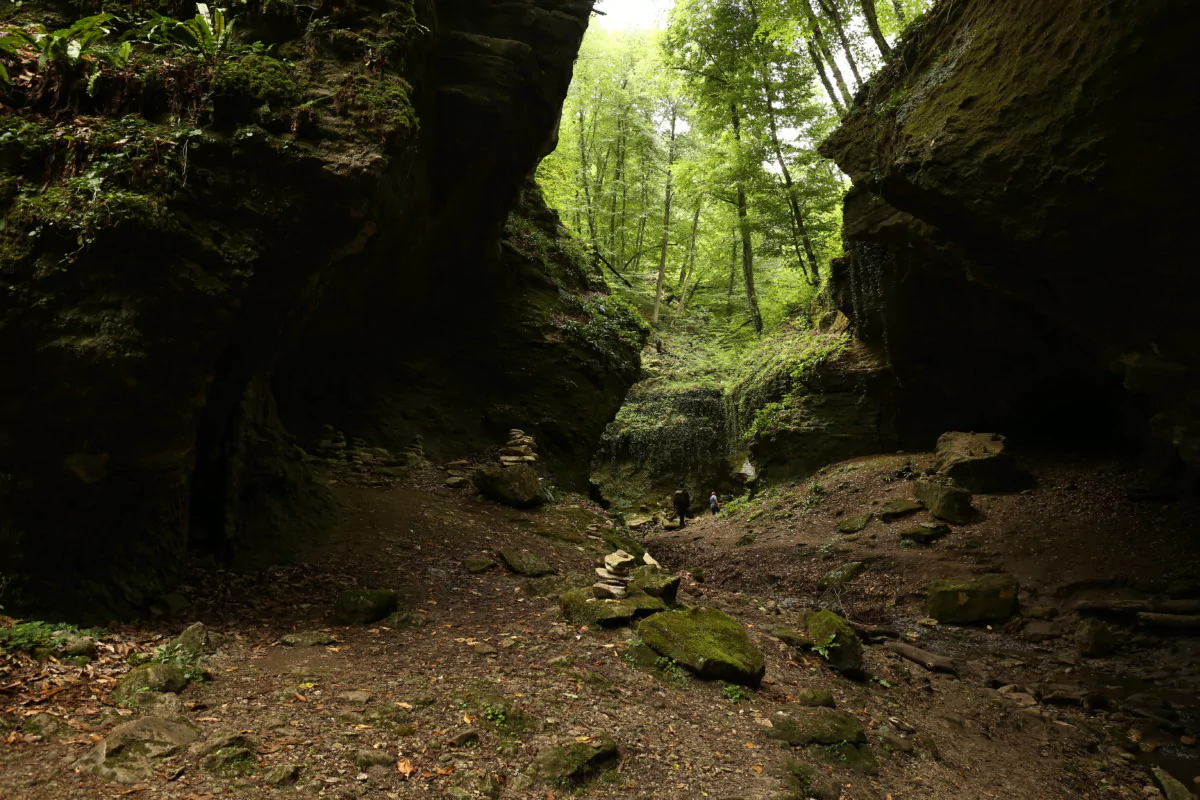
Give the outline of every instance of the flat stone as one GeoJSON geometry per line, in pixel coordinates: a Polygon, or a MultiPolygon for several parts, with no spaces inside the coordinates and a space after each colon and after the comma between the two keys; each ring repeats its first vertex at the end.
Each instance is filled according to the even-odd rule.
{"type": "Polygon", "coordinates": [[[1050,621],[1044,620],[1036,620],[1026,623],[1021,633],[1021,637],[1027,641],[1036,643],[1045,641],[1062,636],[1062,629],[1056,624],[1050,621]]]}
{"type": "Polygon", "coordinates": [[[882,506],[878,511],[878,516],[882,521],[887,522],[914,514],[924,509],[924,503],[919,500],[907,499],[902,498],[889,501],[882,506]]]}
{"type": "Polygon", "coordinates": [[[462,563],[463,567],[471,574],[481,574],[497,567],[496,562],[489,558],[479,557],[465,559],[462,563]]]}
{"type": "Polygon", "coordinates": [[[838,522],[837,529],[841,534],[855,534],[860,532],[867,528],[873,519],[873,514],[865,514],[846,518],[838,522]]]}
{"type": "Polygon", "coordinates": [[[637,558],[623,550],[618,550],[605,556],[604,561],[605,568],[610,572],[619,575],[628,574],[637,564],[637,558]]]}
{"type": "Polygon", "coordinates": [[[443,485],[448,488],[459,489],[465,488],[469,486],[470,482],[466,477],[460,476],[453,476],[446,480],[443,485]]]}
{"type": "Polygon", "coordinates": [[[332,634],[321,631],[307,631],[284,635],[280,641],[284,646],[293,647],[312,647],[332,645],[336,641],[332,634]]]}
{"type": "Polygon", "coordinates": [[[1159,767],[1153,767],[1151,770],[1156,782],[1161,789],[1167,800],[1194,800],[1194,795],[1190,789],[1163,769],[1159,767]]]}
{"type": "Polygon", "coordinates": [[[61,657],[68,658],[83,658],[92,659],[96,658],[98,651],[97,643],[92,637],[77,635],[68,635],[59,651],[61,657]]]}
{"type": "Polygon", "coordinates": [[[557,597],[568,591],[591,586],[595,581],[595,577],[579,573],[574,573],[564,576],[554,575],[538,578],[528,581],[523,585],[522,591],[526,594],[537,597],[557,597]]]}
{"type": "Polygon", "coordinates": [[[665,612],[651,616],[640,623],[637,630],[644,642],[659,654],[675,661],[703,679],[725,681],[753,687],[758,686],[765,674],[765,657],[750,639],[745,629],[736,619],[714,609],[696,607],[683,610],[665,612]]]}
{"type": "Polygon", "coordinates": [[[387,767],[391,767],[396,763],[397,759],[384,749],[365,748],[361,748],[356,751],[355,758],[355,764],[359,767],[365,769],[376,766],[387,767]]]}
{"type": "Polygon", "coordinates": [[[969,579],[950,579],[936,580],[930,583],[927,592],[927,610],[928,616],[942,623],[965,624],[1007,619],[1017,613],[1019,584],[1014,576],[1007,574],[991,574],[969,579]]]}
{"type": "Polygon", "coordinates": [[[813,640],[809,636],[798,631],[793,628],[785,626],[775,626],[770,630],[770,634],[784,643],[795,648],[806,650],[810,649],[813,645],[813,640]]]}
{"type": "Polygon", "coordinates": [[[628,584],[631,592],[640,592],[661,599],[669,606],[677,605],[678,592],[681,582],[679,576],[661,572],[658,568],[647,566],[639,568],[632,573],[632,581],[628,584]]]}
{"type": "Polygon", "coordinates": [[[356,690],[351,690],[338,693],[336,699],[342,702],[349,703],[355,705],[366,705],[373,699],[374,694],[368,691],[356,690]]]}
{"type": "Polygon", "coordinates": [[[540,577],[552,574],[556,571],[541,557],[529,551],[511,547],[501,548],[498,552],[505,565],[513,572],[531,577],[540,577]]]}
{"type": "Polygon", "coordinates": [[[75,764],[77,769],[94,774],[103,779],[128,784],[137,783],[154,777],[156,762],[176,754],[199,738],[199,731],[190,724],[179,720],[169,720],[153,717],[145,717],[114,728],[106,738],[75,764]]]}
{"type": "Polygon", "coordinates": [[[268,785],[278,787],[290,786],[297,783],[302,773],[302,766],[297,764],[281,764],[270,768],[264,776],[264,780],[268,785]]]}
{"type": "Polygon", "coordinates": [[[618,600],[626,598],[628,593],[624,585],[619,584],[601,583],[597,583],[593,585],[593,596],[598,599],[611,599],[618,600]]]}

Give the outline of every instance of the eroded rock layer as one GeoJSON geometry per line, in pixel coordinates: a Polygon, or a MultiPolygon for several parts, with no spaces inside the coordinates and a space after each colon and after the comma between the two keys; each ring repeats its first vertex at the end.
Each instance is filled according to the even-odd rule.
{"type": "Polygon", "coordinates": [[[1075,4],[957,0],[936,5],[864,91],[842,125],[822,147],[855,181],[845,205],[847,257],[834,276],[837,297],[863,337],[891,363],[900,382],[897,427],[910,438],[928,444],[941,428],[1016,430],[1037,425],[1100,431],[1121,419],[1145,422],[1192,464],[1200,462],[1200,327],[1195,323],[1200,277],[1186,235],[1198,210],[1194,186],[1200,163],[1194,156],[1196,62],[1191,53],[1200,7],[1161,0],[1075,4]]]}

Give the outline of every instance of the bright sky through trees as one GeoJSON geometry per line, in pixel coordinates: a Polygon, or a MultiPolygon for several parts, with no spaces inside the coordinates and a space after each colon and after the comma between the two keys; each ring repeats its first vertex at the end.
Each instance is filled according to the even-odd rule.
{"type": "Polygon", "coordinates": [[[665,26],[667,14],[674,4],[674,0],[600,0],[596,7],[597,11],[603,12],[604,16],[596,15],[594,23],[602,27],[615,30],[626,29],[642,29],[665,26]]]}

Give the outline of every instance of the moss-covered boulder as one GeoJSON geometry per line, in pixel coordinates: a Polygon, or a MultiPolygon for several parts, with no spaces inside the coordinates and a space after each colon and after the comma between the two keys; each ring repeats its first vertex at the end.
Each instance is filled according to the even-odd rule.
{"type": "Polygon", "coordinates": [[[224,778],[231,778],[244,776],[256,771],[258,759],[256,753],[261,743],[249,734],[233,731],[228,731],[215,735],[207,741],[193,747],[192,750],[201,757],[200,765],[203,770],[224,778]]]}
{"type": "Polygon", "coordinates": [[[484,557],[471,557],[463,560],[462,565],[470,574],[480,574],[495,568],[497,565],[495,561],[490,558],[484,557]]]}
{"type": "Polygon", "coordinates": [[[187,628],[171,642],[171,645],[179,651],[195,655],[207,652],[211,649],[210,635],[204,623],[197,622],[187,628]]]}
{"type": "Polygon", "coordinates": [[[797,708],[789,713],[778,712],[770,718],[772,725],[766,732],[767,737],[783,741],[793,746],[822,745],[832,746],[844,743],[863,744],[867,742],[865,730],[857,718],[845,712],[827,707],[797,708]]]}
{"type": "Polygon", "coordinates": [[[854,561],[844,564],[830,571],[818,581],[818,589],[823,590],[842,587],[850,583],[865,570],[865,562],[854,561]]]}
{"type": "Polygon", "coordinates": [[[830,691],[822,689],[803,688],[795,691],[796,703],[801,706],[813,708],[817,707],[830,708],[836,708],[836,703],[835,699],[830,691]]]}
{"type": "Polygon", "coordinates": [[[859,774],[874,775],[878,773],[878,762],[869,745],[845,742],[831,746],[811,748],[817,755],[828,764],[846,769],[859,774]]]}
{"type": "Polygon", "coordinates": [[[512,466],[488,465],[474,472],[473,481],[476,487],[483,496],[501,504],[516,508],[532,508],[544,502],[540,479],[536,471],[527,464],[517,464],[512,466]]]}
{"type": "Polygon", "coordinates": [[[916,493],[935,518],[958,524],[968,524],[978,516],[978,512],[972,504],[972,494],[964,489],[931,481],[923,480],[917,482],[916,493]]]}
{"type": "Polygon", "coordinates": [[[559,596],[560,609],[565,619],[576,623],[609,627],[619,627],[631,624],[638,619],[667,610],[667,604],[660,598],[640,593],[632,594],[621,600],[607,600],[595,598],[590,586],[570,590],[559,596]]]}
{"type": "Polygon", "coordinates": [[[991,574],[968,579],[943,579],[930,582],[927,591],[927,615],[943,623],[964,624],[1006,619],[1018,611],[1019,581],[1011,574],[991,574]]]}
{"type": "Polygon", "coordinates": [[[630,592],[635,593],[639,592],[662,599],[668,606],[677,606],[677,598],[680,582],[679,576],[663,572],[657,568],[646,566],[633,571],[633,579],[629,585],[630,592]]]}
{"type": "Polygon", "coordinates": [[[549,748],[539,754],[532,771],[544,784],[565,788],[579,785],[594,777],[603,770],[615,764],[619,758],[619,749],[615,739],[602,735],[585,742],[577,742],[549,748]]]}
{"type": "Polygon", "coordinates": [[[540,577],[553,574],[555,571],[544,558],[527,550],[513,547],[500,548],[498,553],[502,561],[509,570],[518,574],[530,577],[540,577]]]}
{"type": "Polygon", "coordinates": [[[845,518],[838,522],[837,527],[838,532],[844,534],[853,534],[861,532],[868,527],[873,519],[873,514],[866,514],[845,518]]]}
{"type": "Polygon", "coordinates": [[[806,626],[810,637],[814,643],[813,648],[831,667],[840,672],[851,674],[861,671],[863,662],[863,650],[861,641],[846,621],[833,612],[825,609],[809,615],[806,621],[806,626]]]}
{"type": "Polygon", "coordinates": [[[340,625],[360,625],[373,623],[383,619],[396,610],[399,602],[399,593],[392,590],[374,589],[354,589],[342,592],[337,599],[331,617],[332,623],[340,625]]]}
{"type": "Polygon", "coordinates": [[[921,500],[916,500],[903,498],[889,501],[878,510],[878,516],[882,521],[887,522],[909,516],[922,510],[925,506],[921,500]]]}
{"type": "Polygon", "coordinates": [[[638,631],[645,643],[661,655],[671,659],[687,668],[702,679],[721,680],[757,688],[765,673],[765,659],[761,651],[750,639],[743,626],[730,616],[714,609],[696,607],[685,610],[663,612],[650,617],[639,624],[638,631]]]}
{"type": "Polygon", "coordinates": [[[168,664],[148,663],[134,668],[120,680],[114,694],[120,700],[129,700],[141,693],[151,692],[158,693],[176,693],[182,691],[189,682],[186,674],[180,667],[168,664]]]}

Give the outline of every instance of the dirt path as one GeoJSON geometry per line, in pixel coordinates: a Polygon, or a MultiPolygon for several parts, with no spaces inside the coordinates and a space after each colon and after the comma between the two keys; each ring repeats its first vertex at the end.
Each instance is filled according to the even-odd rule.
{"type": "MultiPolygon", "coordinates": [[[[1081,709],[1021,708],[989,687],[929,673],[876,646],[866,648],[867,681],[851,682],[768,634],[777,623],[797,624],[799,607],[817,601],[773,548],[797,548],[799,539],[771,539],[781,528],[729,518],[688,527],[687,536],[650,537],[648,545],[671,570],[703,565],[711,576],[705,585],[685,576],[681,600],[726,609],[743,623],[767,657],[767,678],[760,691],[744,693],[690,678],[679,669],[640,668],[622,658],[634,633],[564,624],[555,602],[522,592],[526,579],[499,568],[471,575],[461,562],[513,544],[542,555],[561,573],[589,572],[602,551],[603,515],[577,500],[543,512],[516,512],[446,488],[433,470],[395,489],[345,490],[348,511],[338,536],[305,552],[303,562],[244,575],[198,565],[186,581],[190,607],[175,619],[112,631],[101,641],[101,657],[84,668],[7,655],[0,678],[6,742],[0,753],[0,798],[7,800],[137,797],[192,799],[269,797],[394,798],[436,797],[753,798],[787,798],[781,768],[799,753],[763,735],[774,711],[793,708],[803,689],[824,689],[865,725],[879,764],[877,775],[861,775],[816,762],[817,774],[836,783],[844,798],[965,800],[992,797],[1049,800],[1146,796],[1147,772],[1081,709]],[[111,694],[131,652],[149,652],[197,620],[219,635],[216,652],[201,662],[213,678],[185,688],[179,713],[200,731],[198,740],[157,761],[155,771],[134,784],[109,783],[72,766],[116,728],[142,714],[114,703],[111,694]],[[599,742],[605,736],[617,740],[621,761],[584,786],[571,789],[538,784],[524,775],[539,755],[564,744],[599,742]],[[325,621],[338,592],[353,587],[398,589],[404,612],[388,624],[331,628],[325,621]],[[252,762],[222,767],[209,750],[221,743],[254,751],[252,762]],[[289,632],[327,632],[331,644],[287,648],[279,642],[289,632]],[[759,537],[763,551],[724,541],[736,534],[759,537]]],[[[898,559],[861,593],[869,601],[902,604],[923,573],[898,559]]]]}

